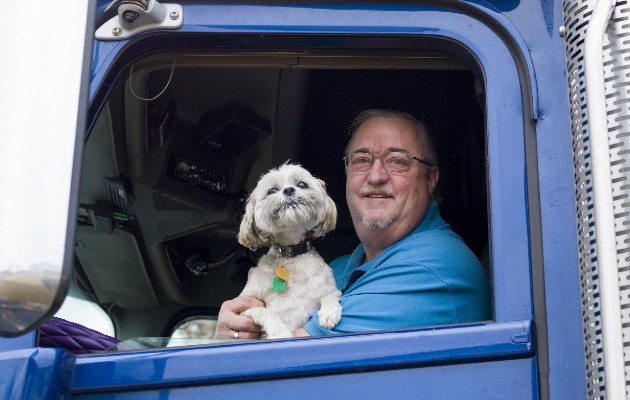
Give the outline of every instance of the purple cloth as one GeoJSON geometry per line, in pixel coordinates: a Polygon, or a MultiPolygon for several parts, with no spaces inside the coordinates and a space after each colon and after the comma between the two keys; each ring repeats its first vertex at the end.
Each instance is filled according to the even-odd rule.
{"type": "Polygon", "coordinates": [[[117,339],[80,325],[54,316],[40,327],[39,336],[39,346],[44,347],[52,347],[63,348],[68,350],[75,354],[83,354],[104,351],[121,341],[117,339]]]}

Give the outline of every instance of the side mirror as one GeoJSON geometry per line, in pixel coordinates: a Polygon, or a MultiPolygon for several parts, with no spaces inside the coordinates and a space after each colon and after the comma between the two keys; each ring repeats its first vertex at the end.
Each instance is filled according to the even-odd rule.
{"type": "Polygon", "coordinates": [[[0,120],[0,335],[10,337],[30,331],[58,309],[65,297],[70,279],[74,254],[74,238],[78,201],[78,186],[87,112],[90,64],[96,1],[61,0],[53,2],[6,1],[2,10],[10,17],[0,20],[0,32],[4,33],[0,46],[0,120]]]}

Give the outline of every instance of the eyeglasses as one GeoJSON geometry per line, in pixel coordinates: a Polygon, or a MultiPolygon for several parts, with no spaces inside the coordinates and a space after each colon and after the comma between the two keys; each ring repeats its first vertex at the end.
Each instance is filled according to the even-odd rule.
{"type": "Polygon", "coordinates": [[[375,159],[379,159],[385,170],[389,172],[405,172],[411,169],[413,159],[428,166],[433,166],[433,164],[412,155],[403,151],[391,151],[380,157],[376,157],[372,153],[365,151],[357,151],[343,158],[345,165],[347,171],[354,172],[369,172],[374,163],[375,159]]]}

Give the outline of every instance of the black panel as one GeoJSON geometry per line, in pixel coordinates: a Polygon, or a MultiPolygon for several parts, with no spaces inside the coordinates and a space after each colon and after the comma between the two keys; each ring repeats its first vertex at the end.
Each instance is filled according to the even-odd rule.
{"type": "Polygon", "coordinates": [[[393,70],[312,70],[310,88],[305,116],[303,145],[300,157],[300,162],[314,174],[326,181],[328,190],[337,204],[339,212],[338,232],[342,233],[353,230],[345,198],[345,175],[341,158],[347,142],[347,134],[350,123],[357,113],[368,108],[391,108],[409,112],[432,128],[438,152],[440,171],[440,179],[438,189],[442,199],[442,215],[463,238],[479,257],[488,241],[487,219],[484,116],[475,95],[473,74],[468,71],[393,70]]]}

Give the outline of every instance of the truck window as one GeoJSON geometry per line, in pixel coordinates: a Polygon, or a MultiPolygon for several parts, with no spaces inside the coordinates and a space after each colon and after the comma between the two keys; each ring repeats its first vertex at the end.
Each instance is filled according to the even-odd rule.
{"type": "MultiPolygon", "coordinates": [[[[246,52],[180,51],[139,57],[119,68],[87,139],[77,242],[77,285],[110,311],[120,339],[171,335],[175,316],[203,311],[203,315],[215,316],[222,302],[238,295],[257,256],[235,241],[244,201],[262,173],[288,160],[296,160],[324,181],[339,210],[338,227],[316,246],[327,261],[351,252],[358,243],[345,202],[342,154],[350,121],[360,109],[386,107],[408,110],[434,128],[439,155],[441,175],[439,189],[443,216],[484,264],[496,297],[507,288],[498,288],[492,255],[498,239],[490,235],[493,224],[488,212],[492,207],[490,166],[500,161],[488,156],[488,150],[510,136],[496,128],[497,117],[488,112],[487,78],[478,64],[444,44],[427,40],[419,50],[403,48],[334,52],[328,50],[255,53],[246,52]],[[207,121],[221,117],[228,123],[247,127],[228,134],[207,121]]],[[[508,131],[516,137],[523,127],[512,121],[508,131]]],[[[515,89],[512,96],[520,103],[521,93],[515,89]]]]}

